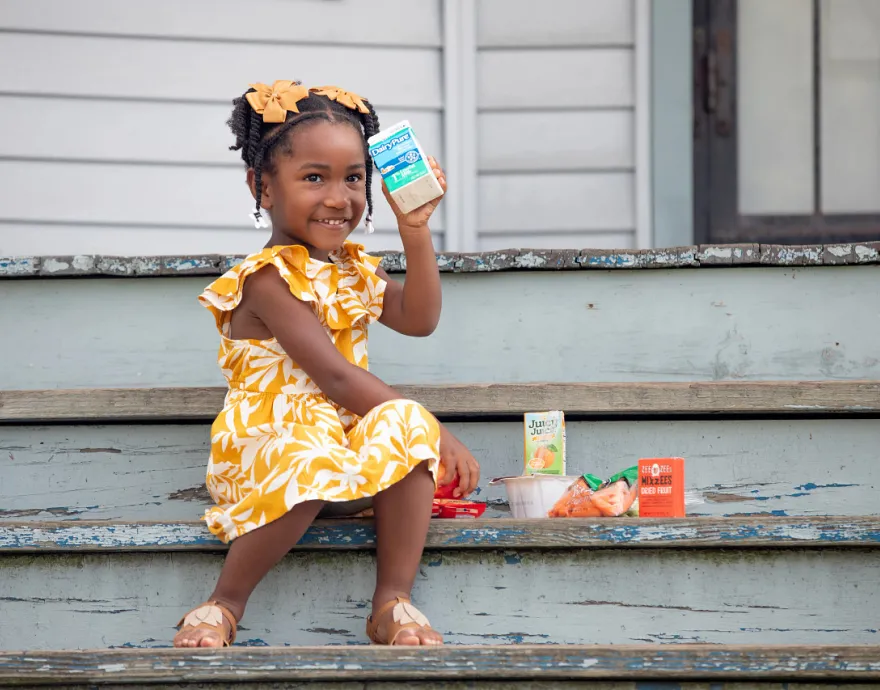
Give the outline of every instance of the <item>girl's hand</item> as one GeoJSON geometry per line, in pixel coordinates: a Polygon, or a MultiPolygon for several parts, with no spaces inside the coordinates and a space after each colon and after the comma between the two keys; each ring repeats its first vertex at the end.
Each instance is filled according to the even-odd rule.
{"type": "Polygon", "coordinates": [[[441,424],[440,429],[440,461],[443,468],[443,476],[439,483],[440,486],[445,486],[451,483],[457,474],[459,478],[459,485],[453,492],[454,498],[464,498],[471,494],[477,487],[480,477],[480,468],[478,463],[467,448],[441,424]]]}
{"type": "MultiPolygon", "coordinates": [[[[397,219],[399,229],[402,234],[414,231],[419,232],[425,229],[431,216],[444,196],[439,197],[408,213],[402,213],[388,191],[383,180],[382,186],[383,192],[397,219]]],[[[428,157],[428,161],[445,195],[447,188],[445,173],[433,157],[428,157]]]]}

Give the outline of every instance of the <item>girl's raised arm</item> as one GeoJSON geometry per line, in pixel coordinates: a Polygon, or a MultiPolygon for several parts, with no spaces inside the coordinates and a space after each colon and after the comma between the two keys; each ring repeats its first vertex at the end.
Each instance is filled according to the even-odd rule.
{"type": "MultiPolygon", "coordinates": [[[[383,182],[383,191],[396,216],[406,258],[407,276],[403,285],[390,279],[381,267],[377,272],[387,283],[382,314],[379,322],[405,335],[424,337],[433,333],[439,321],[442,303],[439,272],[428,221],[443,197],[438,198],[407,214],[402,213],[388,193],[383,182]]],[[[429,163],[445,193],[447,187],[445,175],[434,157],[429,157],[429,163]]]]}

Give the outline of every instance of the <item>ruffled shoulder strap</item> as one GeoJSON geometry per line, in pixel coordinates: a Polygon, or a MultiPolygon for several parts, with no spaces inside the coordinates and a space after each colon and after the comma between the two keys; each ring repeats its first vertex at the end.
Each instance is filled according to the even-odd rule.
{"type": "Polygon", "coordinates": [[[367,255],[363,246],[354,242],[346,242],[336,256],[336,261],[341,275],[338,282],[338,304],[343,308],[337,317],[340,325],[349,326],[362,319],[369,323],[376,321],[382,314],[387,283],[377,272],[382,258],[367,255]]]}
{"type": "Polygon", "coordinates": [[[310,271],[308,251],[302,245],[268,247],[257,254],[250,255],[208,286],[198,298],[201,304],[210,310],[214,316],[218,330],[227,336],[228,320],[227,314],[237,307],[241,300],[245,279],[267,265],[274,265],[296,298],[306,302],[317,302],[318,298],[309,275],[310,271]]]}

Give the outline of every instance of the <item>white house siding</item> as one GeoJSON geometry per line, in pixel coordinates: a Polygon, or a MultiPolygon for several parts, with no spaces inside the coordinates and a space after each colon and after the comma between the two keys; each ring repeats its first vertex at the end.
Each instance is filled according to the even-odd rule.
{"type": "MultiPolygon", "coordinates": [[[[404,118],[411,120],[426,147],[443,162],[446,151],[456,174],[455,202],[444,203],[434,224],[437,248],[459,250],[503,247],[628,247],[636,245],[635,3],[642,0],[0,0],[0,254],[124,254],[247,253],[264,242],[265,232],[252,229],[251,200],[237,153],[226,150],[232,138],[225,124],[233,99],[250,81],[299,78],[310,84],[337,83],[374,101],[384,125],[404,118]],[[444,42],[444,20],[457,15],[467,27],[475,25],[475,39],[444,42]],[[476,82],[475,99],[443,95],[471,78],[476,82]],[[446,242],[443,209],[458,219],[446,242]],[[461,53],[459,61],[444,61],[444,44],[461,53]],[[462,81],[443,72],[456,63],[465,71],[462,81]],[[444,145],[444,135],[461,137],[458,150],[444,145]],[[461,142],[476,142],[462,154],[461,142]],[[444,104],[454,115],[444,119],[444,104]]],[[[369,249],[392,249],[400,246],[392,215],[381,200],[377,205],[378,232],[370,238],[357,231],[369,249]]]]}
{"type": "MultiPolygon", "coordinates": [[[[0,254],[153,254],[248,252],[263,245],[266,231],[254,229],[248,215],[252,206],[238,152],[227,151],[232,138],[225,124],[233,99],[251,82],[297,77],[310,85],[336,84],[371,98],[384,124],[409,117],[426,147],[442,160],[441,0],[45,0],[0,0],[0,240],[0,254]]],[[[372,250],[400,246],[391,212],[382,201],[377,212],[377,233],[369,238],[357,231],[372,250]]],[[[434,224],[438,247],[443,245],[442,211],[434,224]]]]}
{"type": "Polygon", "coordinates": [[[636,210],[635,171],[635,62],[634,57],[635,13],[634,0],[477,0],[477,74],[479,195],[478,200],[479,248],[528,247],[555,248],[586,247],[630,247],[635,245],[636,210]]]}

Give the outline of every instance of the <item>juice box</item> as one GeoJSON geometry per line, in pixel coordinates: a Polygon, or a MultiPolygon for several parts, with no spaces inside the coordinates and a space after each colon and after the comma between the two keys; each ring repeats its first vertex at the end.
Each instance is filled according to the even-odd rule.
{"type": "Polygon", "coordinates": [[[404,120],[370,137],[368,141],[369,152],[391,196],[403,213],[407,213],[443,195],[443,191],[429,164],[428,159],[415,136],[409,121],[404,120]]]}
{"type": "Polygon", "coordinates": [[[566,469],[565,445],[566,441],[564,413],[560,411],[526,413],[524,417],[524,475],[537,474],[565,475],[566,469]]]}
{"type": "Polygon", "coordinates": [[[685,516],[684,459],[679,457],[669,458],[643,458],[638,461],[639,488],[639,516],[661,518],[685,516]]]}

